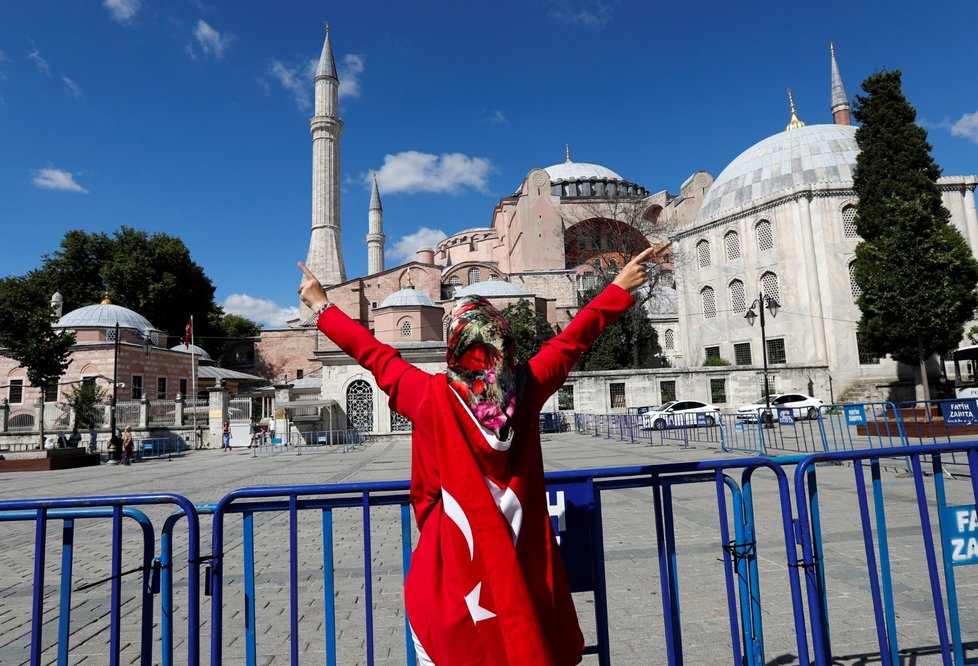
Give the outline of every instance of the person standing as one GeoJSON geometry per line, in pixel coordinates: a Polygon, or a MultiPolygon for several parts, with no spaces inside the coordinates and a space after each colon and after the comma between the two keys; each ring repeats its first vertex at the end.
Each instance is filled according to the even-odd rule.
{"type": "Polygon", "coordinates": [[[538,416],[549,397],[558,390],[581,355],[601,333],[636,302],[630,294],[648,281],[646,259],[653,250],[649,248],[624,266],[613,281],[527,362],[518,365],[513,329],[499,311],[481,296],[458,299],[449,318],[445,372],[429,374],[405,361],[397,350],[376,340],[371,333],[331,305],[319,280],[300,262],[304,278],[298,290],[303,304],[318,315],[317,328],[377,379],[377,386],[388,395],[391,409],[407,417],[413,424],[410,498],[420,535],[405,582],[405,605],[420,664],[455,665],[570,666],[581,662],[584,642],[547,506],[538,416]]]}
{"type": "Polygon", "coordinates": [[[89,436],[88,451],[90,453],[97,453],[97,430],[93,425],[90,430],[89,436]]]}
{"type": "Polygon", "coordinates": [[[231,448],[230,444],[231,438],[230,426],[228,421],[225,421],[223,425],[222,432],[222,452],[230,452],[231,448]]]}
{"type": "Polygon", "coordinates": [[[77,448],[79,445],[82,437],[80,433],[76,424],[73,429],[68,439],[67,444],[69,448],[77,448]]]}
{"type": "Polygon", "coordinates": [[[122,438],[123,460],[123,465],[129,465],[133,462],[134,452],[134,444],[133,437],[130,426],[126,426],[123,432],[122,438]]]}

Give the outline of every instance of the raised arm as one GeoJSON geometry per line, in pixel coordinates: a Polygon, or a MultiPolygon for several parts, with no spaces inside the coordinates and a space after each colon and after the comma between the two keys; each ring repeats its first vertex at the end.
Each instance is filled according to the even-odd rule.
{"type": "Polygon", "coordinates": [[[647,268],[643,262],[654,249],[649,248],[632,259],[622,270],[611,284],[581,310],[561,333],[544,343],[539,351],[528,363],[530,375],[542,403],[562,385],[584,351],[588,349],[606,327],[616,322],[620,317],[636,301],[630,294],[647,281],[647,268]]]}
{"type": "Polygon", "coordinates": [[[375,377],[377,384],[390,398],[390,405],[394,410],[412,420],[426,392],[419,388],[430,379],[430,375],[404,360],[396,349],[379,341],[365,328],[350,318],[337,307],[328,307],[329,302],[319,280],[299,261],[304,277],[299,289],[300,297],[305,304],[319,314],[317,324],[319,330],[375,377]]]}

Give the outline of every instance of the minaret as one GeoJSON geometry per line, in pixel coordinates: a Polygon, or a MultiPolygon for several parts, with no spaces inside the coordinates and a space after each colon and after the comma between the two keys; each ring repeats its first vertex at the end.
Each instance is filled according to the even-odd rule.
{"type": "Polygon", "coordinates": [[[805,126],[805,123],[798,119],[790,87],[787,90],[789,100],[790,112],[791,116],[788,124],[785,129],[787,131],[798,129],[805,126]]]}
{"type": "Polygon", "coordinates": [[[830,42],[831,74],[831,109],[833,116],[833,123],[837,125],[851,125],[850,109],[847,97],[836,60],[834,49],[834,45],[830,42]]]}
{"type": "MultiPolygon", "coordinates": [[[[346,281],[341,242],[340,211],[340,170],[339,143],[343,125],[338,116],[338,80],[327,26],[324,44],[314,80],[315,101],[314,114],[310,121],[313,159],[312,172],[312,220],[310,242],[306,265],[326,287],[346,281]]],[[[303,305],[299,316],[304,319],[311,313],[303,305]]]]}
{"type": "Polygon", "coordinates": [[[368,259],[368,275],[374,275],[384,270],[384,245],[386,237],[383,231],[383,211],[380,198],[376,174],[374,174],[373,179],[372,190],[368,213],[368,232],[366,236],[368,259]]]}

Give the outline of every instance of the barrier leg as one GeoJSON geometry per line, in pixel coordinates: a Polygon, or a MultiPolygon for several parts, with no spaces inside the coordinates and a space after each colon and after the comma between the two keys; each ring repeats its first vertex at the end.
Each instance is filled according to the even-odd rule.
{"type": "Polygon", "coordinates": [[[598,652],[599,666],[610,666],[610,636],[608,624],[608,610],[605,566],[603,546],[603,531],[600,493],[594,493],[593,479],[588,481],[588,496],[593,500],[594,514],[592,526],[592,559],[594,571],[595,587],[594,596],[596,625],[596,638],[598,645],[598,652]]]}
{"type": "Polygon", "coordinates": [[[721,470],[716,470],[715,482],[718,506],[724,577],[727,596],[729,625],[733,658],[733,663],[740,663],[746,666],[753,666],[752,651],[742,652],[741,647],[742,636],[746,647],[747,637],[740,632],[747,632],[748,625],[739,628],[735,585],[733,573],[736,568],[742,600],[749,592],[745,593],[743,588],[747,583],[743,573],[740,549],[743,544],[739,515],[735,519],[735,537],[733,541],[730,540],[726,500],[724,489],[725,485],[730,488],[735,514],[740,514],[738,505],[742,506],[740,492],[733,480],[724,474],[721,470]]]}
{"type": "Polygon", "coordinates": [[[299,664],[298,591],[298,566],[297,511],[297,498],[294,494],[289,497],[289,551],[290,555],[289,568],[290,592],[290,646],[291,664],[299,664]]]}
{"type": "Polygon", "coordinates": [[[671,666],[681,666],[683,662],[677,575],[676,569],[675,541],[671,497],[668,484],[657,484],[653,487],[658,555],[667,653],[667,663],[671,666]]]}
{"type": "Polygon", "coordinates": [[[362,505],[363,511],[364,557],[364,563],[366,627],[367,666],[373,666],[374,662],[373,602],[372,589],[372,568],[370,526],[370,512],[369,493],[364,492],[362,505]]]}
{"type": "MultiPolygon", "coordinates": [[[[747,559],[747,574],[751,589],[751,594],[749,599],[751,632],[753,643],[755,664],[766,664],[764,653],[763,628],[759,578],[756,545],[747,559]]],[[[745,541],[756,543],[756,531],[754,527],[754,516],[752,492],[752,468],[744,471],[742,482],[743,513],[743,520],[745,527],[745,541]]]]}
{"type": "Polygon", "coordinates": [[[245,631],[246,663],[250,666],[256,664],[257,660],[256,639],[256,600],[254,558],[255,553],[254,544],[254,516],[252,512],[245,512],[242,516],[242,522],[243,540],[242,545],[243,567],[245,631]]]}
{"type": "Polygon", "coordinates": [[[879,544],[881,568],[881,580],[887,632],[890,640],[890,651],[894,660],[899,660],[898,641],[896,629],[895,612],[888,540],[880,463],[878,459],[870,459],[872,476],[876,526],[879,544]]]}
{"type": "MultiPolygon", "coordinates": [[[[961,633],[953,562],[951,558],[952,552],[942,546],[944,573],[951,633],[952,645],[955,666],[963,666],[965,662],[961,633]]],[[[941,544],[945,543],[944,532],[943,509],[947,505],[940,454],[934,454],[932,458],[935,492],[939,514],[939,528],[941,536],[941,544]]]]}
{"type": "Polygon", "coordinates": [[[875,550],[873,546],[872,527],[870,522],[862,460],[856,459],[853,464],[861,524],[870,586],[871,598],[873,606],[881,664],[885,666],[892,666],[894,654],[890,651],[890,641],[887,635],[885,623],[883,617],[883,605],[881,597],[879,578],[877,567],[875,550]]]}
{"type": "MultiPolygon", "coordinates": [[[[412,550],[412,523],[410,506],[406,504],[401,506],[400,510],[402,538],[402,565],[405,581],[409,570],[412,550]]],[[[416,664],[416,651],[409,622],[405,612],[406,653],[407,657],[407,664],[416,664]]],[[[335,645],[332,662],[327,659],[327,666],[335,666],[335,645]]],[[[324,541],[324,554],[326,551],[326,545],[324,541]]]]}
{"type": "Polygon", "coordinates": [[[58,666],[67,666],[70,647],[69,642],[70,635],[71,595],[73,553],[74,519],[64,519],[63,526],[60,601],[58,645],[58,666]]]}

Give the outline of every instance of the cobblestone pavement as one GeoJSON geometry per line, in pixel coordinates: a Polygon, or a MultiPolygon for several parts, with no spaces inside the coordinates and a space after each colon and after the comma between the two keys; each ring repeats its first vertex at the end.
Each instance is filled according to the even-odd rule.
{"type": "MultiPolygon", "coordinates": [[[[229,491],[243,487],[407,479],[411,461],[406,441],[376,441],[354,452],[284,453],[253,457],[247,450],[192,452],[178,459],[73,470],[0,475],[0,499],[168,492],[185,496],[197,504],[215,502],[229,491]]],[[[602,493],[612,659],[613,664],[665,664],[663,619],[651,490],[644,488],[602,493]]],[[[684,654],[686,664],[732,664],[715,485],[701,482],[674,488],[684,654]]],[[[818,474],[834,664],[879,664],[864,549],[853,488],[855,472],[851,466],[819,466],[818,474]]],[[[941,663],[912,478],[886,471],[883,478],[897,614],[897,634],[904,664],[941,663]]],[[[766,663],[798,663],[776,486],[770,473],[760,472],[754,490],[766,663]]],[[[268,514],[256,517],[257,632],[259,664],[289,663],[288,516],[268,514]]],[[[371,530],[375,663],[405,664],[399,514],[395,508],[374,509],[371,530]]],[[[30,641],[34,524],[0,522],[0,664],[26,664],[30,641]]],[[[338,663],[366,664],[362,516],[359,508],[334,510],[338,663]]],[[[703,443],[687,450],[675,445],[654,446],[572,434],[544,436],[547,470],[571,470],[724,458],[725,454],[703,443]]],[[[300,644],[301,663],[322,663],[325,659],[321,520],[317,511],[299,520],[300,644]]],[[[109,584],[73,593],[70,664],[108,664],[109,584]]],[[[244,645],[240,518],[227,520],[223,638],[225,663],[243,663],[244,645]]],[[[105,579],[109,570],[110,534],[107,521],[78,521],[75,542],[74,587],[105,579]]],[[[48,532],[44,626],[45,663],[56,663],[61,526],[54,520],[48,532]]],[[[138,578],[131,574],[123,582],[123,663],[138,663],[138,578]]],[[[956,568],[964,640],[978,637],[978,576],[973,567],[956,568]]],[[[176,661],[186,661],[185,569],[176,571],[176,661]]],[[[586,637],[594,638],[593,600],[586,593],[575,596],[586,637]]],[[[970,482],[963,479],[948,481],[949,503],[971,503],[970,482]]],[[[202,597],[201,656],[209,660],[210,597],[202,597]]],[[[123,570],[138,562],[135,530],[127,528],[123,570]]],[[[210,518],[201,517],[202,553],[210,552],[210,518]]],[[[170,507],[146,509],[158,531],[170,507]]],[[[154,664],[160,661],[158,637],[154,649],[154,664]]],[[[176,542],[185,541],[186,531],[178,529],[176,542]]],[[[177,560],[187,552],[178,545],[177,560]]],[[[159,625],[158,601],[154,621],[159,625]]]]}

